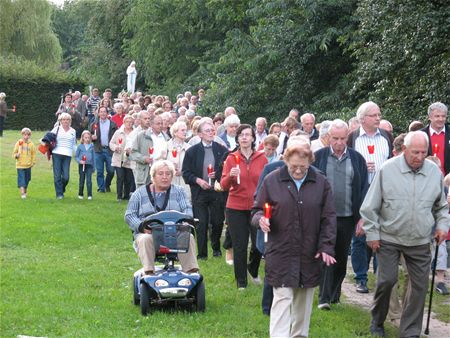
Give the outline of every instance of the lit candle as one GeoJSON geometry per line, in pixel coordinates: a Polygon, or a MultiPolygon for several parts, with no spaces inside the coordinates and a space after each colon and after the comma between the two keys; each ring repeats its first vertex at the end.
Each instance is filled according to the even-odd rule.
{"type": "Polygon", "coordinates": [[[94,134],[96,137],[97,133],[97,128],[98,128],[97,124],[94,123],[93,126],[94,134]]]}
{"type": "Polygon", "coordinates": [[[212,164],[209,164],[207,168],[208,175],[208,181],[210,186],[211,184],[211,177],[210,179],[209,175],[213,173],[213,168],[212,164]]]}
{"type": "MultiPolygon", "coordinates": [[[[268,203],[266,202],[264,205],[264,217],[268,219],[270,222],[270,218],[272,217],[272,206],[268,203]]],[[[267,243],[268,239],[268,233],[266,232],[264,232],[264,242],[267,243]]]]}
{"type": "Polygon", "coordinates": [[[152,156],[154,152],[154,148],[153,147],[149,147],[148,151],[151,158],[151,156],[152,156]]]}
{"type": "MultiPolygon", "coordinates": [[[[236,166],[238,169],[240,162],[240,158],[238,154],[236,154],[235,157],[236,166]]],[[[240,184],[240,174],[238,174],[237,177],[237,184],[240,184]]]]}
{"type": "Polygon", "coordinates": [[[433,155],[436,156],[438,155],[439,151],[439,144],[434,144],[433,147],[433,155]]]}
{"type": "Polygon", "coordinates": [[[82,161],[84,161],[83,166],[83,173],[85,171],[85,167],[86,155],[82,155],[82,161]]]}

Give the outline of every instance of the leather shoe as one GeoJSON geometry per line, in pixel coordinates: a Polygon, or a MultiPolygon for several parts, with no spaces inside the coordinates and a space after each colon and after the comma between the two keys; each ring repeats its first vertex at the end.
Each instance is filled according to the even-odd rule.
{"type": "Polygon", "coordinates": [[[359,283],[356,287],[356,292],[361,293],[368,293],[369,291],[367,287],[364,283],[359,283]]]}
{"type": "Polygon", "coordinates": [[[213,252],[213,256],[216,257],[221,257],[222,255],[221,251],[219,250],[214,250],[213,252]]]}
{"type": "Polygon", "coordinates": [[[382,325],[379,326],[372,322],[371,321],[370,328],[370,332],[372,336],[379,337],[385,337],[385,335],[384,326],[382,325]]]}

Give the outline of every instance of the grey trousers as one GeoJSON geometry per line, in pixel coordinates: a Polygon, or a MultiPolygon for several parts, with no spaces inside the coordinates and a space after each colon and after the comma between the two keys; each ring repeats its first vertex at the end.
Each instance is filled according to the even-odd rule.
{"type": "Polygon", "coordinates": [[[393,287],[397,281],[398,275],[398,265],[401,253],[404,256],[409,277],[409,281],[404,301],[400,322],[400,337],[405,337],[420,336],[422,327],[422,321],[430,271],[431,255],[429,248],[429,244],[409,247],[384,241],[381,241],[381,245],[378,254],[378,260],[377,283],[374,298],[374,302],[371,311],[373,323],[378,326],[382,326],[388,313],[391,293],[393,287]]]}

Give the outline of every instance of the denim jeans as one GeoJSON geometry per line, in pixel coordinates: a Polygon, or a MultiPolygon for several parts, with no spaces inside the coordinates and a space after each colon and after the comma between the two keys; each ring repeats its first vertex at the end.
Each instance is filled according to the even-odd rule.
{"type": "Polygon", "coordinates": [[[29,183],[31,180],[31,168],[24,168],[22,169],[17,169],[18,179],[18,188],[24,187],[22,188],[27,188],[29,183]]]}
{"type": "Polygon", "coordinates": [[[354,278],[357,283],[361,283],[366,285],[368,278],[368,273],[370,260],[373,255],[374,259],[373,263],[374,267],[374,272],[376,272],[377,265],[376,256],[373,254],[371,249],[367,246],[366,241],[366,237],[365,235],[357,237],[358,236],[353,235],[352,241],[351,252],[351,259],[353,270],[355,274],[354,278]]]}
{"type": "Polygon", "coordinates": [[[83,172],[83,165],[79,163],[79,190],[78,195],[80,196],[84,196],[84,185],[86,181],[87,193],[88,196],[92,196],[92,174],[94,170],[93,165],[87,164],[85,165],[85,169],[83,172]]]}
{"type": "Polygon", "coordinates": [[[70,167],[71,157],[63,155],[56,154],[52,154],[53,169],[54,179],[55,192],[57,197],[63,196],[67,185],[69,181],[70,167]]]}
{"type": "Polygon", "coordinates": [[[114,176],[114,169],[111,165],[112,157],[109,148],[105,148],[100,152],[95,152],[95,156],[96,176],[97,181],[98,191],[105,192],[106,188],[109,188],[112,180],[114,176]],[[104,173],[105,167],[107,173],[106,180],[105,182],[104,173]]]}

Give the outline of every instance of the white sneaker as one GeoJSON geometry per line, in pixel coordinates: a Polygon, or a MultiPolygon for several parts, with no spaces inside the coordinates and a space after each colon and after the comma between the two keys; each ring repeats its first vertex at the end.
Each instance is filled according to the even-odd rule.
{"type": "Polygon", "coordinates": [[[92,196],[88,196],[88,200],[92,200],[92,196]]]}
{"type": "Polygon", "coordinates": [[[83,198],[84,200],[84,196],[80,195],[79,194],[78,199],[82,200],[83,198]]]}
{"type": "Polygon", "coordinates": [[[325,310],[331,310],[330,304],[328,303],[322,303],[318,305],[318,309],[325,310]]]}
{"type": "Polygon", "coordinates": [[[261,279],[259,277],[253,278],[252,276],[251,279],[253,283],[253,284],[257,285],[261,285],[262,283],[261,279]]]}
{"type": "Polygon", "coordinates": [[[26,194],[22,194],[21,197],[22,199],[26,199],[27,195],[26,197],[26,194]]]}

